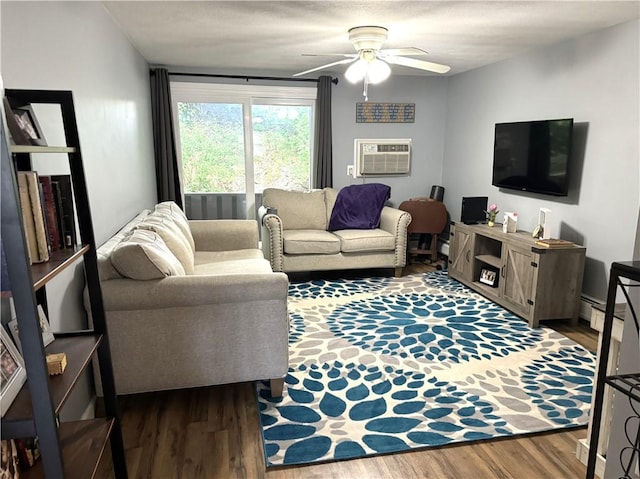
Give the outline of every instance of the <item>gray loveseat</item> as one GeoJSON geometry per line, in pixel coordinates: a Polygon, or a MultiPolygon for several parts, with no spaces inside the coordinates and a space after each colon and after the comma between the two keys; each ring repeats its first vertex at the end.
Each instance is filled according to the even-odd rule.
{"type": "Polygon", "coordinates": [[[287,307],[288,277],[282,273],[274,273],[258,246],[258,222],[247,220],[188,221],[175,203],[167,202],[141,213],[98,249],[98,264],[111,349],[117,394],[125,394],[267,379],[271,380],[272,394],[280,397],[288,365],[288,316],[287,307]]]}
{"type": "Polygon", "coordinates": [[[338,190],[330,188],[305,192],[268,188],[263,191],[262,207],[260,209],[260,219],[262,226],[262,246],[265,258],[269,259],[273,271],[294,272],[373,268],[394,268],[397,277],[406,263],[407,228],[411,220],[410,214],[388,206],[382,208],[379,227],[371,229],[347,229],[335,231],[327,230],[338,194],[338,190]]]}

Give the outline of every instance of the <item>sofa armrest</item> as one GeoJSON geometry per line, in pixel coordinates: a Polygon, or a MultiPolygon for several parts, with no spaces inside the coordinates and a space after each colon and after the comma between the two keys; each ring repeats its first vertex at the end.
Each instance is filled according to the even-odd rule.
{"type": "Polygon", "coordinates": [[[258,212],[258,219],[259,225],[263,225],[265,216],[269,214],[277,215],[278,213],[277,209],[272,207],[262,205],[262,206],[259,207],[258,212]]]}
{"type": "Polygon", "coordinates": [[[258,248],[258,223],[254,220],[190,220],[189,225],[194,239],[196,251],[224,251],[244,249],[253,249],[258,248]]]}
{"type": "Polygon", "coordinates": [[[397,268],[406,266],[407,244],[407,230],[411,220],[411,215],[404,211],[386,206],[382,210],[381,215],[380,228],[394,235],[396,243],[395,251],[397,268]]]}
{"type": "Polygon", "coordinates": [[[284,267],[283,260],[284,251],[283,234],[283,224],[281,218],[274,214],[265,214],[262,219],[262,248],[265,259],[269,260],[271,267],[274,272],[282,272],[284,267]]]}
{"type": "Polygon", "coordinates": [[[147,281],[124,279],[109,280],[101,283],[105,311],[125,311],[148,310],[182,307],[196,307],[205,305],[274,300],[286,300],[288,292],[288,279],[285,273],[258,273],[255,274],[205,275],[171,276],[156,280],[147,281]]]}

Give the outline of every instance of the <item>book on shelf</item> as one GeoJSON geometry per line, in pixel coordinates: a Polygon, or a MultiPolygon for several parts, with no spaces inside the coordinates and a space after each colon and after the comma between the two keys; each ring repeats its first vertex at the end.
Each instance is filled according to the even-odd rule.
{"type": "Polygon", "coordinates": [[[17,172],[21,212],[24,225],[24,229],[27,245],[27,252],[31,263],[38,263],[48,261],[49,257],[49,252],[47,238],[41,204],[37,177],[37,173],[33,172],[17,172]]]}
{"type": "Polygon", "coordinates": [[[52,252],[61,249],[62,245],[62,239],[59,227],[59,217],[56,204],[54,197],[52,181],[50,176],[43,175],[38,177],[42,190],[42,197],[45,214],[46,227],[47,227],[49,243],[52,252]]]}
{"type": "Polygon", "coordinates": [[[575,243],[567,240],[548,238],[550,239],[540,239],[535,241],[535,245],[547,248],[563,248],[575,246],[575,243]]]}
{"type": "Polygon", "coordinates": [[[37,172],[33,171],[19,172],[26,176],[35,230],[39,261],[42,262],[49,260],[49,250],[48,235],[46,230],[46,226],[43,213],[43,204],[40,193],[40,186],[37,172]]]}
{"type": "Polygon", "coordinates": [[[51,175],[54,196],[58,209],[58,213],[60,220],[59,225],[61,228],[63,242],[61,247],[68,248],[73,248],[77,243],[75,214],[72,184],[70,175],[51,175]]]}

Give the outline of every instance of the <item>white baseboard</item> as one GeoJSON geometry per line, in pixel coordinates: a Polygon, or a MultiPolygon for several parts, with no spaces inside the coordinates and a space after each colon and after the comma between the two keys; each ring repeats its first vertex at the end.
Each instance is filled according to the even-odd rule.
{"type": "MultiPolygon", "coordinates": [[[[577,443],[576,453],[576,457],[586,466],[588,462],[589,452],[590,447],[586,439],[580,439],[577,443]]],[[[595,474],[601,478],[605,477],[604,476],[606,465],[606,460],[601,454],[597,454],[595,470],[595,474]]]]}

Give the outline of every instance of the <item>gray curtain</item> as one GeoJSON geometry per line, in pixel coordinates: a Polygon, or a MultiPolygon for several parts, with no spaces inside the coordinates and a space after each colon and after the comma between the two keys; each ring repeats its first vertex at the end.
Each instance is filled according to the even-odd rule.
{"type": "Polygon", "coordinates": [[[152,114],[157,190],[157,198],[158,202],[173,200],[183,209],[183,205],[173,123],[169,76],[167,69],[160,68],[151,71],[151,90],[152,114]]]}
{"type": "Polygon", "coordinates": [[[331,112],[331,96],[332,80],[331,76],[320,76],[318,82],[316,106],[315,145],[315,153],[314,188],[332,187],[332,135],[331,112]]]}

